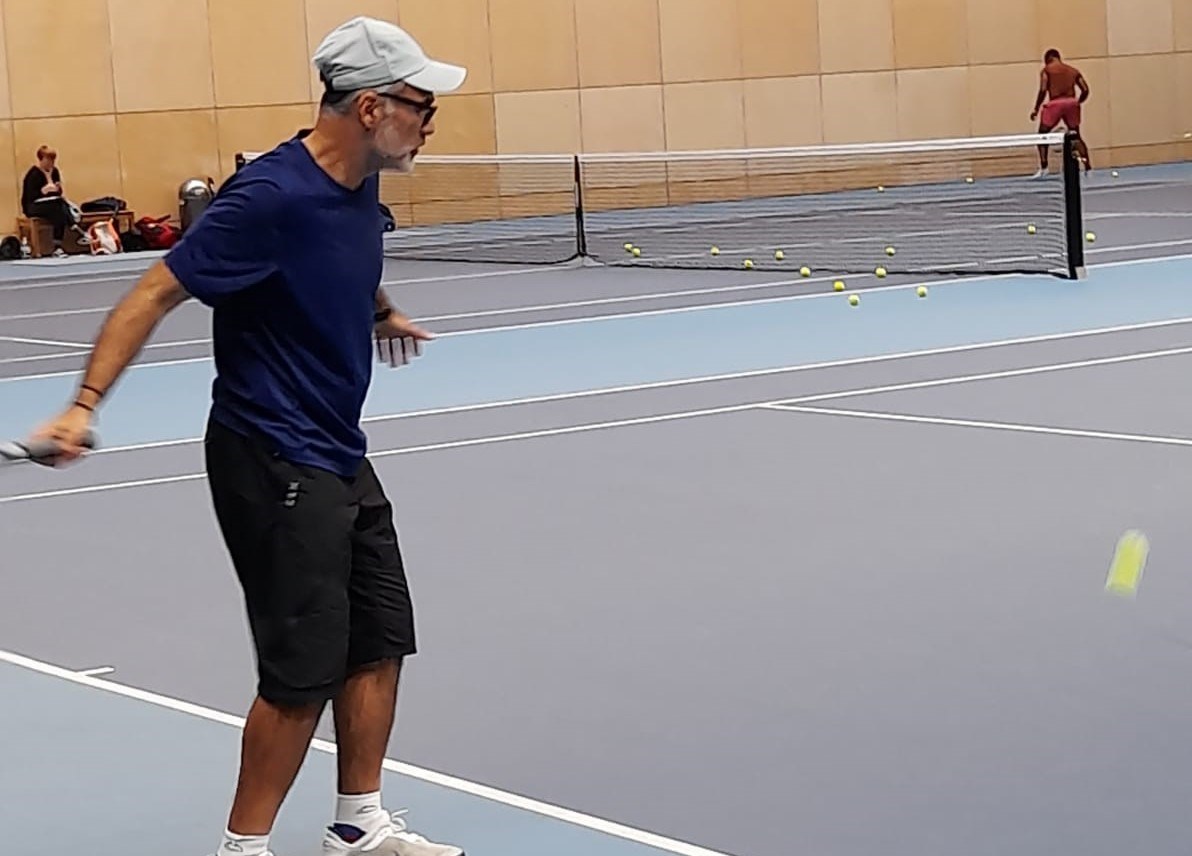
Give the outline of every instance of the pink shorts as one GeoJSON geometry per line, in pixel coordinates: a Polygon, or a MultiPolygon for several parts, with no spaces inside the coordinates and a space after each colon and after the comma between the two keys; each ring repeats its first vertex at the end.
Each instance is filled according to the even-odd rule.
{"type": "Polygon", "coordinates": [[[1054,129],[1062,120],[1068,129],[1074,130],[1079,128],[1081,121],[1081,106],[1079,100],[1074,97],[1070,97],[1051,100],[1045,104],[1041,112],[1041,123],[1045,128],[1054,129]]]}

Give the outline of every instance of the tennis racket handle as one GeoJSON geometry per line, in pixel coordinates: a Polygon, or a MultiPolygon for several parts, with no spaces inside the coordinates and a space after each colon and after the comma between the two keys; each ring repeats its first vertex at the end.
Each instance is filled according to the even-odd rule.
{"type": "MultiPolygon", "coordinates": [[[[23,444],[31,460],[42,460],[55,458],[60,448],[57,442],[51,438],[42,438],[29,441],[23,444]]],[[[94,431],[89,430],[79,445],[87,449],[94,449],[97,444],[97,438],[94,431]]]]}

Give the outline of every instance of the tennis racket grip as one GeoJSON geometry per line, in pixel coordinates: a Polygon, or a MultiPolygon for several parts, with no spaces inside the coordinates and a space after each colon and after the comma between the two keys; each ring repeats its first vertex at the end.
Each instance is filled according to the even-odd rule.
{"type": "MultiPolygon", "coordinates": [[[[22,445],[26,451],[29,460],[40,463],[52,461],[58,454],[60,447],[53,438],[42,438],[23,443],[22,445]]],[[[95,431],[89,430],[80,443],[85,449],[94,449],[98,443],[95,431]]]]}

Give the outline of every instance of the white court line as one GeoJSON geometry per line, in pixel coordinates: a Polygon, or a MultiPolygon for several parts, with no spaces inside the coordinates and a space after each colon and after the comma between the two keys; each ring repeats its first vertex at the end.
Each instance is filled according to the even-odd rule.
{"type": "Polygon", "coordinates": [[[26,344],[83,349],[91,348],[89,344],[84,343],[23,337],[0,335],[0,341],[4,341],[19,344],[26,344]]]}
{"type": "MultiPolygon", "coordinates": [[[[1180,246],[1184,246],[1192,244],[1192,239],[1179,239],[1175,240],[1156,242],[1145,244],[1133,245],[1129,247],[1097,247],[1086,249],[1086,255],[1093,255],[1145,249],[1153,249],[1168,248],[1180,246]]],[[[1107,265],[1098,265],[1099,268],[1107,265]]]]}
{"type": "MultiPolygon", "coordinates": [[[[1170,327],[1192,323],[1192,316],[1181,318],[1026,337],[936,348],[801,364],[627,385],[444,407],[364,417],[361,421],[365,424],[474,412],[611,395],[680,387],[826,369],[841,368],[1031,344],[1170,327]]],[[[100,449],[92,454],[110,454],[166,448],[201,443],[202,437],[162,441],[100,449]]]]}
{"type": "Polygon", "coordinates": [[[771,404],[765,405],[760,409],[807,414],[846,417],[861,419],[985,429],[1092,439],[1102,439],[1165,445],[1192,446],[1192,439],[1078,429],[1071,429],[1015,423],[918,416],[880,412],[771,404]]]}
{"type": "MultiPolygon", "coordinates": [[[[1089,367],[1126,363],[1192,353],[1192,346],[1168,349],[1038,366],[839,391],[792,398],[786,398],[632,418],[458,440],[372,452],[366,457],[376,459],[403,455],[490,445],[524,440],[659,423],[753,410],[771,405],[793,405],[888,392],[946,386],[985,380],[1026,376],[1089,367]]],[[[106,492],[125,489],[189,482],[206,478],[203,472],[182,475],[98,484],[43,492],[0,497],[1,504],[106,492]]]]}
{"type": "MultiPolygon", "coordinates": [[[[722,853],[518,795],[391,759],[385,759],[383,768],[394,773],[607,835],[682,856],[730,856],[722,853]]],[[[148,691],[70,671],[51,664],[0,649],[0,660],[11,665],[78,685],[150,704],[154,706],[243,730],[246,722],[242,717],[148,691]]],[[[334,742],[316,738],[311,745],[317,751],[333,755],[337,753],[334,742]]]]}
{"type": "Polygon", "coordinates": [[[110,674],[115,672],[115,668],[110,666],[103,666],[77,671],[75,674],[86,677],[99,677],[105,675],[110,674]]]}
{"type": "Polygon", "coordinates": [[[1110,212],[1095,214],[1085,214],[1086,219],[1101,219],[1144,218],[1192,218],[1192,212],[1110,212]]]}
{"type": "MultiPolygon", "coordinates": [[[[688,313],[805,300],[836,299],[840,296],[834,292],[817,292],[809,294],[799,294],[644,310],[476,328],[438,333],[436,338],[443,339],[463,336],[498,333],[530,329],[604,322],[624,319],[688,313]]],[[[938,280],[927,280],[887,286],[870,287],[865,290],[867,294],[910,290],[924,284],[931,287],[959,286],[1027,276],[1020,274],[998,274],[994,275],[938,280]]],[[[1192,253],[1167,256],[1124,260],[1089,265],[1090,269],[1110,268],[1159,263],[1192,258],[1192,253]]],[[[130,364],[129,370],[208,362],[213,359],[210,355],[197,357],[160,361],[147,361],[130,364]]],[[[36,374],[0,377],[0,384],[23,381],[75,376],[79,370],[74,369],[36,374]]],[[[1191,240],[1126,247],[1104,248],[1093,252],[1119,252],[1136,249],[1188,244],[1191,240]]],[[[187,345],[204,343],[210,340],[186,340],[187,345]]],[[[846,275],[838,278],[855,281],[858,276],[846,275]]],[[[758,284],[758,288],[777,285],[781,282],[758,284]]],[[[801,278],[790,282],[804,282],[801,278]]],[[[157,343],[164,347],[171,343],[157,343]]],[[[738,286],[725,286],[730,290],[738,286]]]]}

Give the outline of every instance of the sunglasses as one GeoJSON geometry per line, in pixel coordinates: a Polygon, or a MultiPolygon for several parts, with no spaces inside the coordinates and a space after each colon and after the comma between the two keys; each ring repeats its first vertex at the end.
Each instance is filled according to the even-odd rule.
{"type": "Polygon", "coordinates": [[[438,110],[438,105],[435,104],[433,98],[429,100],[424,101],[412,99],[401,95],[381,92],[376,93],[381,96],[415,108],[418,112],[422,119],[422,123],[424,127],[429,123],[438,110]]]}

